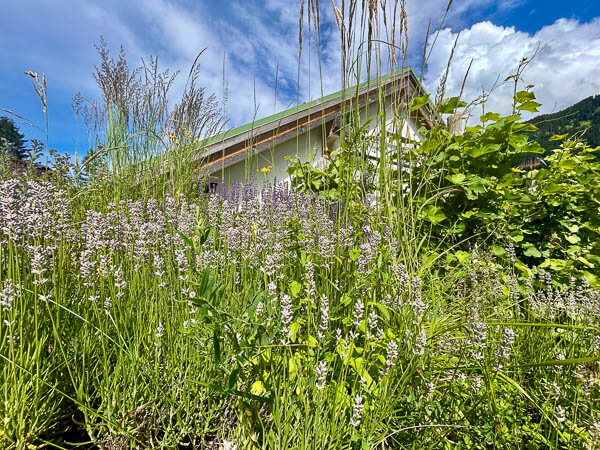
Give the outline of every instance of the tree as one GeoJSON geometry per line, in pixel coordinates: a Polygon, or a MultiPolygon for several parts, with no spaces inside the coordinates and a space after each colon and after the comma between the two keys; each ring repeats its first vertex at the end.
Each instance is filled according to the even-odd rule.
{"type": "Polygon", "coordinates": [[[23,159],[25,156],[25,142],[24,135],[19,130],[13,120],[4,116],[0,118],[0,141],[5,141],[8,146],[8,152],[10,156],[16,159],[23,159]]]}

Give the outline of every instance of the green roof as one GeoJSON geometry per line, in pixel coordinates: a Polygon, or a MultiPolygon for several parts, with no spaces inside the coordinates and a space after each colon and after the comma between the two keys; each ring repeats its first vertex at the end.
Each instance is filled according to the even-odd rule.
{"type": "Polygon", "coordinates": [[[262,118],[241,126],[236,127],[208,138],[204,145],[209,146],[217,143],[229,138],[239,135],[257,128],[269,123],[277,121],[289,116],[309,109],[315,106],[345,95],[350,95],[355,91],[368,86],[375,81],[380,82],[386,81],[400,74],[407,72],[413,73],[411,66],[385,75],[378,78],[372,79],[359,84],[311,101],[300,104],[296,106],[269,116],[262,118]]]}

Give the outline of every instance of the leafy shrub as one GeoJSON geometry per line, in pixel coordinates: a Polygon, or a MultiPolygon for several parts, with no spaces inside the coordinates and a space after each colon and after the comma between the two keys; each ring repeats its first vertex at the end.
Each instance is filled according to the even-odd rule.
{"type": "Polygon", "coordinates": [[[418,206],[419,216],[431,223],[432,237],[449,244],[483,238],[490,243],[495,254],[512,260],[524,274],[531,275],[528,267],[537,266],[556,273],[556,280],[567,281],[570,276],[585,277],[591,284],[598,284],[600,271],[600,164],[595,160],[594,151],[576,140],[565,140],[566,135],[554,137],[554,142],[563,141],[548,155],[543,157],[544,149],[529,137],[537,129],[532,124],[522,123],[519,111],[535,109],[537,105],[533,92],[521,91],[515,95],[515,114],[504,116],[489,112],[481,116],[481,125],[466,128],[462,135],[454,135],[440,125],[430,130],[421,128],[422,141],[406,146],[401,163],[410,171],[409,183],[411,200],[418,206]],[[506,253],[505,247],[515,248],[515,255],[506,253]]]}

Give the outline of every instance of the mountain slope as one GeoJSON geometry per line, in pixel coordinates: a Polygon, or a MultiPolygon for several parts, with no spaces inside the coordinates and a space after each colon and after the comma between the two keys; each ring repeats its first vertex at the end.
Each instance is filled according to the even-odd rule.
{"type": "Polygon", "coordinates": [[[556,134],[563,134],[568,133],[570,138],[575,134],[587,129],[581,138],[591,147],[596,147],[600,146],[600,93],[599,95],[591,96],[561,111],[554,113],[540,115],[528,121],[538,127],[537,139],[541,146],[548,151],[557,144],[554,142],[550,142],[549,138],[556,134]]]}

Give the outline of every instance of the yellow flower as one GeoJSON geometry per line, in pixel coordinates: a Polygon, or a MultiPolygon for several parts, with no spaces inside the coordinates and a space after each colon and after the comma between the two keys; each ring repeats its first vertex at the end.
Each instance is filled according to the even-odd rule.
{"type": "Polygon", "coordinates": [[[266,174],[267,173],[271,171],[272,170],[268,167],[263,167],[262,169],[261,167],[261,172],[266,174]]]}

